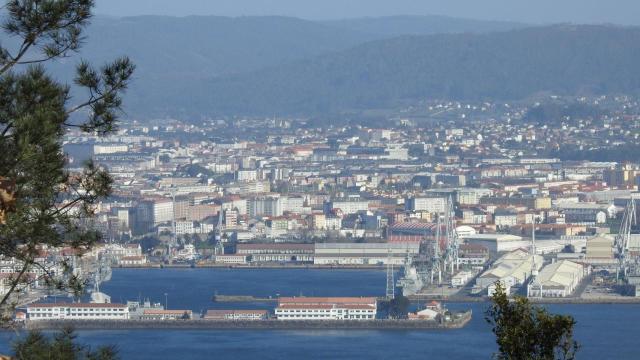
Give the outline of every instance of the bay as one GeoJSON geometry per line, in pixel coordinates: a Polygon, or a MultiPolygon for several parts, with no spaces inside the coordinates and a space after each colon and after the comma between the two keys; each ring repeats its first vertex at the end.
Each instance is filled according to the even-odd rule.
{"type": "MultiPolygon", "coordinates": [[[[177,358],[186,359],[445,359],[490,359],[496,348],[493,337],[482,316],[487,304],[483,303],[447,304],[452,309],[472,309],[475,317],[466,328],[457,330],[414,331],[380,330],[298,331],[211,330],[143,330],[79,331],[79,340],[91,345],[112,344],[117,346],[123,359],[177,358]]],[[[271,308],[270,304],[214,303],[210,299],[215,292],[225,295],[252,295],[262,297],[281,295],[290,296],[384,296],[386,272],[373,270],[252,269],[114,269],[112,280],[102,286],[102,290],[112,296],[114,302],[147,298],[152,301],[165,303],[165,294],[170,309],[190,309],[197,312],[215,308],[271,308]]],[[[553,312],[573,315],[577,319],[576,338],[582,346],[577,359],[638,359],[636,333],[640,332],[640,305],[549,305],[553,312]]],[[[0,337],[0,352],[8,353],[11,342],[18,334],[2,333],[0,337]]]]}

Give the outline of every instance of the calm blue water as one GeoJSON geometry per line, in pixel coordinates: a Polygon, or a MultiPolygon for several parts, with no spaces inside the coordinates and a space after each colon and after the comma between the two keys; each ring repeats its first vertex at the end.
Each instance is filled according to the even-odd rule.
{"type": "MultiPolygon", "coordinates": [[[[123,359],[175,358],[192,359],[383,359],[489,359],[496,347],[491,333],[481,316],[486,304],[449,304],[452,309],[473,308],[475,317],[465,329],[436,331],[247,331],[243,330],[161,331],[154,330],[84,331],[79,333],[80,340],[91,345],[116,344],[123,359]]],[[[111,294],[114,302],[147,297],[162,303],[166,292],[170,308],[199,310],[220,307],[258,307],[254,304],[215,304],[210,301],[212,293],[265,296],[283,295],[350,296],[384,295],[385,289],[385,273],[380,271],[306,270],[270,270],[184,269],[130,270],[114,270],[113,280],[103,286],[103,291],[111,294]]],[[[583,346],[578,359],[639,359],[636,334],[640,333],[640,305],[554,305],[549,307],[554,312],[572,314],[577,320],[576,337],[583,346]]],[[[0,334],[0,351],[7,353],[13,334],[0,334]]]]}

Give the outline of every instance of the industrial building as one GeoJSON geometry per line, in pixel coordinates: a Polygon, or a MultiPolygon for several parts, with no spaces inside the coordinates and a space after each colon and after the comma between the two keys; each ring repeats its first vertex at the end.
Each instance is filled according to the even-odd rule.
{"type": "Polygon", "coordinates": [[[431,239],[435,236],[436,230],[436,224],[432,223],[412,222],[405,222],[401,223],[397,223],[391,226],[387,230],[387,240],[391,243],[419,243],[427,239],[431,239]]]}
{"type": "Polygon", "coordinates": [[[565,297],[571,295],[584,277],[589,274],[590,267],[567,260],[562,260],[548,265],[543,268],[535,279],[527,286],[527,295],[530,297],[565,297]]]}
{"type": "Polygon", "coordinates": [[[541,268],[544,260],[542,256],[537,255],[532,256],[527,250],[519,249],[503,255],[496,261],[491,268],[483,273],[478,277],[474,288],[476,293],[480,292],[485,289],[488,289],[488,295],[492,295],[494,285],[498,281],[504,285],[507,290],[513,286],[524,284],[531,274],[535,258],[535,266],[538,271],[541,268]]]}
{"type": "Polygon", "coordinates": [[[355,298],[345,297],[322,298],[318,297],[284,297],[279,299],[278,306],[275,310],[275,315],[278,320],[363,320],[372,320],[376,318],[377,310],[377,299],[372,297],[355,298]]]}
{"type": "Polygon", "coordinates": [[[530,245],[530,241],[524,240],[521,236],[506,234],[470,234],[463,237],[466,243],[485,246],[490,252],[495,253],[515,250],[521,248],[525,248],[530,245]]]}
{"type": "Polygon", "coordinates": [[[390,262],[393,265],[403,265],[408,257],[418,254],[420,246],[419,243],[316,243],[315,247],[314,264],[319,265],[385,265],[390,262]]]}
{"type": "Polygon", "coordinates": [[[613,247],[614,243],[614,238],[607,236],[599,236],[587,240],[586,245],[586,254],[585,261],[592,265],[601,265],[605,266],[615,264],[618,262],[614,257],[613,247]]]}
{"type": "Polygon", "coordinates": [[[236,248],[236,254],[241,255],[250,256],[250,261],[255,263],[260,262],[307,262],[312,263],[314,260],[314,244],[275,243],[263,243],[259,244],[238,244],[236,248]]]}

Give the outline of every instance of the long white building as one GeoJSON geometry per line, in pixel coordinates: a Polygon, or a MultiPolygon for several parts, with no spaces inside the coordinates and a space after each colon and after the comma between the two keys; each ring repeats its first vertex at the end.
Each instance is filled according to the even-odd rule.
{"type": "Polygon", "coordinates": [[[27,313],[29,321],[54,320],[129,320],[129,310],[127,305],[111,303],[50,303],[44,304],[31,304],[27,306],[27,313]]]}
{"type": "Polygon", "coordinates": [[[372,297],[357,298],[343,297],[284,297],[279,299],[278,307],[274,310],[277,320],[293,321],[308,320],[372,320],[376,318],[377,310],[377,299],[372,297]]]}
{"type": "Polygon", "coordinates": [[[390,260],[393,265],[403,265],[407,257],[415,255],[419,252],[420,243],[315,243],[314,265],[386,265],[390,260]]]}

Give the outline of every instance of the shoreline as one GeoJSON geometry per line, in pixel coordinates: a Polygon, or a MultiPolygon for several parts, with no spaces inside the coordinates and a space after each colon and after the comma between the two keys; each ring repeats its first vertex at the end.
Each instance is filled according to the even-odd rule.
{"type": "Polygon", "coordinates": [[[435,321],[415,320],[341,320],[293,321],[271,320],[240,321],[196,320],[169,320],[165,321],[149,320],[129,320],[99,321],[89,320],[85,321],[77,320],[51,320],[31,321],[26,323],[23,328],[27,330],[59,330],[69,325],[77,330],[146,330],[150,329],[159,330],[263,330],[267,331],[278,330],[425,330],[451,330],[460,329],[467,325],[472,319],[472,313],[469,311],[464,313],[457,319],[442,324],[435,321]]]}
{"type": "Polygon", "coordinates": [[[252,265],[209,264],[198,264],[194,265],[184,264],[149,264],[141,266],[129,265],[113,267],[115,269],[138,269],[142,270],[147,269],[226,269],[245,269],[249,270],[254,269],[277,269],[302,270],[306,269],[319,270],[385,270],[386,267],[378,265],[315,265],[311,264],[291,265],[270,264],[252,265]]]}

